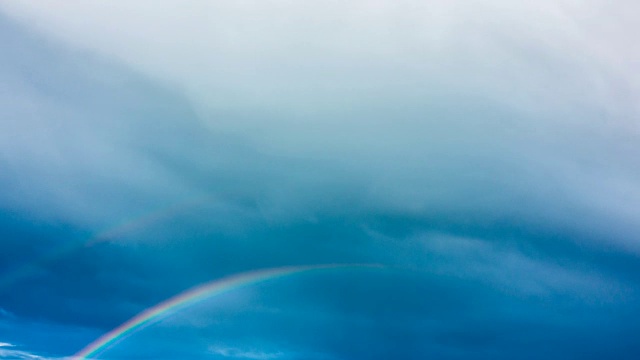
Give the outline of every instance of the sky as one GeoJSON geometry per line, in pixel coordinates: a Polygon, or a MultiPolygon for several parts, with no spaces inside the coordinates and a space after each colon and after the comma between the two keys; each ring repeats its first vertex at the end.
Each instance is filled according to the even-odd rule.
{"type": "Polygon", "coordinates": [[[139,314],[199,286],[264,272],[319,266],[313,270],[240,283],[164,312],[86,357],[93,359],[339,360],[356,359],[638,359],[640,353],[640,217],[640,51],[636,42],[640,4],[630,0],[513,0],[191,1],[40,1],[0,2],[0,359],[68,360],[139,314]]]}

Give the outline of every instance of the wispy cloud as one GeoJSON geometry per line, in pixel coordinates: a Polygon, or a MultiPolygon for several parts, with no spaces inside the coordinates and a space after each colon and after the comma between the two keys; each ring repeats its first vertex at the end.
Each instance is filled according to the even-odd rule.
{"type": "Polygon", "coordinates": [[[210,347],[209,349],[212,354],[220,356],[227,358],[236,359],[244,359],[263,360],[278,359],[283,357],[285,353],[279,352],[266,352],[254,350],[242,349],[238,348],[215,345],[210,347]]]}
{"type": "Polygon", "coordinates": [[[20,359],[24,359],[29,360],[27,359],[40,360],[65,360],[62,358],[52,358],[40,356],[29,352],[28,351],[20,350],[13,344],[0,342],[0,359],[13,359],[15,360],[20,359]]]}

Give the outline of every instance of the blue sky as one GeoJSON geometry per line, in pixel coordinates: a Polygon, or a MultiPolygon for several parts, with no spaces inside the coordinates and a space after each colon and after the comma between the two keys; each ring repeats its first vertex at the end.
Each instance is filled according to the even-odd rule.
{"type": "Polygon", "coordinates": [[[242,1],[238,2],[25,2],[0,4],[0,302],[0,359],[64,359],[143,310],[199,284],[246,271],[284,266],[342,263],[382,264],[384,268],[334,270],[263,282],[215,297],[161,319],[98,355],[100,359],[559,359],[639,358],[640,302],[640,104],[639,54],[634,39],[640,7],[629,1],[416,1],[357,1],[343,2],[242,1]]]}

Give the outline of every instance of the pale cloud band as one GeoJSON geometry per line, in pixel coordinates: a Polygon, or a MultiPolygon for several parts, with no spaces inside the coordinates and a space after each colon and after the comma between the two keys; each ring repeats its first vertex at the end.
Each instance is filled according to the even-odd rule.
{"type": "MultiPolygon", "coordinates": [[[[286,185],[303,193],[326,191],[327,187],[361,188],[360,204],[422,214],[448,210],[479,213],[488,205],[498,218],[514,213],[532,223],[544,222],[564,226],[578,218],[576,229],[607,236],[624,248],[637,252],[640,247],[629,233],[639,231],[640,218],[634,210],[640,204],[638,136],[638,73],[634,67],[640,59],[633,35],[638,30],[631,14],[640,14],[640,6],[628,1],[549,1],[521,2],[493,1],[392,1],[310,2],[264,1],[219,2],[197,1],[178,4],[172,1],[123,3],[103,2],[26,2],[1,4],[5,13],[52,37],[123,63],[185,95],[211,133],[237,137],[270,156],[317,160],[328,164],[337,177],[328,181],[304,173],[298,183],[286,185]],[[531,204],[528,209],[514,207],[514,197],[531,204]]],[[[281,214],[313,205],[281,197],[277,189],[274,201],[266,211],[281,214]]],[[[97,72],[96,77],[111,76],[97,72]]]]}

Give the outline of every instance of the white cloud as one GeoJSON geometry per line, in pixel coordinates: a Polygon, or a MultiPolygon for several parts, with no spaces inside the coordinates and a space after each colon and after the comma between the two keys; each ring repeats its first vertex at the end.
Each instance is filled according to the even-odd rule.
{"type": "Polygon", "coordinates": [[[25,351],[14,349],[15,345],[7,343],[0,343],[0,359],[28,359],[49,360],[45,358],[25,351]]]}
{"type": "Polygon", "coordinates": [[[241,349],[232,347],[218,346],[212,346],[208,349],[211,353],[216,355],[236,359],[245,359],[262,360],[266,360],[282,358],[284,354],[281,352],[266,352],[253,350],[241,349]]]}
{"type": "MultiPolygon", "coordinates": [[[[27,351],[19,350],[13,348],[9,349],[6,347],[0,346],[0,359],[25,360],[73,360],[65,357],[48,357],[37,355],[33,353],[27,351]]],[[[9,346],[10,347],[14,347],[14,344],[9,346]]]]}
{"type": "MultiPolygon", "coordinates": [[[[625,71],[619,80],[637,77],[631,66],[640,56],[632,45],[636,26],[631,15],[640,11],[640,6],[628,1],[578,3],[572,0],[513,3],[505,0],[479,1],[360,1],[347,2],[312,1],[303,3],[290,1],[188,2],[163,1],[127,3],[99,2],[53,2],[45,4],[29,1],[2,5],[6,12],[60,38],[121,60],[144,72],[185,89],[201,107],[228,109],[250,105],[262,110],[307,109],[309,100],[315,101],[314,107],[353,106],[359,95],[394,94],[379,87],[387,86],[396,91],[411,86],[411,80],[433,80],[440,84],[453,83],[457,92],[462,87],[501,89],[497,94],[504,101],[535,95],[531,100],[544,99],[547,104],[575,95],[583,98],[590,94],[600,100],[610,71],[625,71]],[[586,80],[594,89],[575,88],[584,85],[586,80]],[[562,99],[555,99],[560,89],[565,89],[562,99]],[[514,94],[517,87],[529,94],[514,94]],[[554,73],[553,66],[568,73],[554,73]],[[512,95],[506,100],[501,95],[512,95]],[[292,99],[302,100],[297,105],[292,99]]],[[[229,123],[217,117],[214,125],[248,131],[261,125],[229,123]]],[[[306,116],[300,122],[314,121],[306,116]]]]}
{"type": "Polygon", "coordinates": [[[8,343],[4,342],[0,342],[0,359],[11,359],[18,360],[16,359],[47,360],[64,360],[67,358],[52,358],[40,356],[30,352],[22,350],[17,349],[15,344],[8,343]]]}
{"type": "MultiPolygon", "coordinates": [[[[639,137],[640,76],[634,67],[640,60],[634,36],[640,7],[633,1],[169,1],[42,3],[36,1],[1,3],[5,12],[58,39],[115,59],[187,95],[203,122],[215,133],[230,134],[277,158],[314,159],[331,164],[328,169],[337,173],[343,169],[348,179],[338,186],[359,189],[362,205],[415,213],[487,214],[487,220],[515,217],[604,236],[610,228],[624,229],[610,241],[640,252],[640,244],[630,235],[640,233],[640,215],[629,211],[640,206],[639,137]]],[[[299,200],[308,194],[327,193],[326,184],[343,175],[317,176],[319,171],[300,174],[291,169],[269,169],[279,174],[265,181],[270,203],[264,206],[284,213],[299,213],[299,200]]]]}

